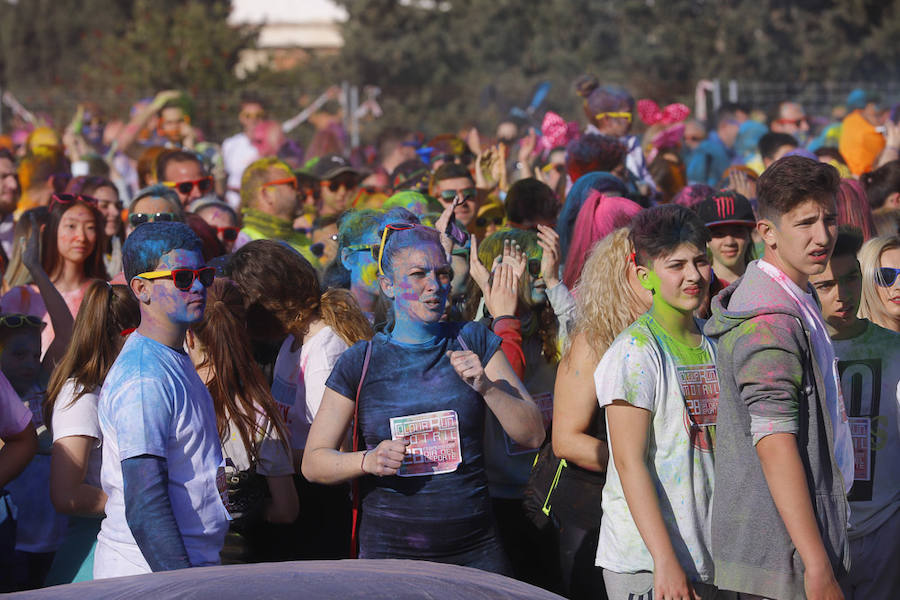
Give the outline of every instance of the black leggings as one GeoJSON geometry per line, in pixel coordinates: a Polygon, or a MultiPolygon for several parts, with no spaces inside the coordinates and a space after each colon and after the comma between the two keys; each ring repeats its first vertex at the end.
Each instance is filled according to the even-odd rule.
{"type": "Polygon", "coordinates": [[[558,529],[559,549],[559,558],[565,595],[572,600],[607,600],[607,596],[601,568],[594,565],[599,536],[599,527],[588,530],[561,523],[558,529]]]}

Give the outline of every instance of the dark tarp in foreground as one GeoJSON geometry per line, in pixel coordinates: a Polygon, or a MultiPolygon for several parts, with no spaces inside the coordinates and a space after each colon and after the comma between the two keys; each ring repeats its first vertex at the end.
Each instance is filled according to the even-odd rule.
{"type": "Polygon", "coordinates": [[[516,580],[470,568],[420,561],[398,560],[344,560],[340,561],[305,561],[207,567],[65,585],[7,595],[9,599],[22,598],[98,600],[143,598],[155,600],[174,598],[183,599],[248,600],[260,598],[346,599],[387,600],[423,599],[446,600],[562,600],[559,596],[516,580]]]}

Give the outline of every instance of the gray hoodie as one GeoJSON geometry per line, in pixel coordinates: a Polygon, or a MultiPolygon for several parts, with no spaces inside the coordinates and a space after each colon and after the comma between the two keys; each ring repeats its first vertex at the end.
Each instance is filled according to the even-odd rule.
{"type": "Polygon", "coordinates": [[[713,299],[711,317],[704,327],[704,334],[718,341],[717,369],[720,382],[717,428],[715,483],[711,527],[712,552],[716,571],[715,583],[719,588],[781,599],[804,599],[803,564],[772,499],[754,444],[767,433],[795,433],[806,474],[805,484],[813,501],[817,524],[837,578],[849,569],[849,548],[847,534],[848,503],[839,467],[834,458],[833,431],[829,412],[825,404],[825,384],[797,304],[775,281],[751,262],[744,276],[713,299]]]}

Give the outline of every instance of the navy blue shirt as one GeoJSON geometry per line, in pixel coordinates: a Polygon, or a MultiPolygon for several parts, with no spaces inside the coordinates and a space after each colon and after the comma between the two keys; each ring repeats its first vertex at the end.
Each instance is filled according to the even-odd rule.
{"type": "MultiPolygon", "coordinates": [[[[365,476],[359,481],[363,516],[360,529],[360,556],[365,557],[426,558],[466,551],[470,545],[480,543],[492,528],[492,519],[483,458],[485,400],[458,376],[446,355],[448,351],[464,350],[457,337],[486,364],[500,347],[501,339],[479,322],[446,323],[441,335],[427,342],[416,344],[399,343],[381,332],[374,337],[370,362],[360,393],[359,420],[361,429],[360,448],[374,449],[382,440],[391,439],[390,418],[453,409],[458,415],[462,460],[455,472],[411,477],[385,477],[365,476]]],[[[344,353],[338,360],[326,384],[329,388],[351,400],[355,400],[366,349],[366,342],[359,342],[344,353]]]]}

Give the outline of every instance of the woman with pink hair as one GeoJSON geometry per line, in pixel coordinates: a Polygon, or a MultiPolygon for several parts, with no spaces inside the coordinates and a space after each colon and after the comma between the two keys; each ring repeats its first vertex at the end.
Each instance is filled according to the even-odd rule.
{"type": "Polygon", "coordinates": [[[631,200],[617,196],[609,196],[594,190],[585,201],[577,216],[570,245],[563,275],[563,281],[569,289],[573,289],[580,275],[586,258],[594,245],[614,230],[628,225],[634,215],[641,211],[641,206],[631,200]]]}
{"type": "Polygon", "coordinates": [[[872,213],[863,184],[853,179],[845,178],[841,180],[836,199],[838,225],[850,225],[861,230],[864,240],[867,241],[877,235],[872,213]]]}

